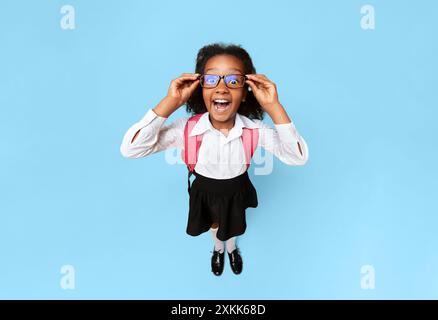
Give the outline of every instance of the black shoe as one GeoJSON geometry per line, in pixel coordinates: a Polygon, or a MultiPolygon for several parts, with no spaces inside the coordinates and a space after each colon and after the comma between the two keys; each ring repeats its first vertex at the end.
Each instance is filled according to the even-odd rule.
{"type": "Polygon", "coordinates": [[[242,271],[243,263],[242,258],[240,254],[239,250],[236,246],[236,249],[230,253],[228,253],[230,264],[232,271],[236,274],[240,274],[242,271]]]}
{"type": "Polygon", "coordinates": [[[211,260],[211,267],[212,271],[216,276],[220,276],[222,274],[224,267],[224,254],[225,252],[220,253],[220,252],[213,249],[213,254],[211,260]]]}

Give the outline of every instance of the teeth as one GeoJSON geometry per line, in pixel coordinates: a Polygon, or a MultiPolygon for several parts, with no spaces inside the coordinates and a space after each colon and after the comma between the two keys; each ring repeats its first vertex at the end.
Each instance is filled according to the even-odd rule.
{"type": "Polygon", "coordinates": [[[217,112],[222,113],[220,112],[224,112],[229,109],[230,104],[228,103],[224,106],[220,106],[220,105],[215,103],[214,106],[214,107],[216,111],[217,112]]]}
{"type": "Polygon", "coordinates": [[[213,101],[213,105],[216,112],[221,113],[226,112],[229,108],[231,105],[230,101],[226,99],[214,99],[213,101]]]}

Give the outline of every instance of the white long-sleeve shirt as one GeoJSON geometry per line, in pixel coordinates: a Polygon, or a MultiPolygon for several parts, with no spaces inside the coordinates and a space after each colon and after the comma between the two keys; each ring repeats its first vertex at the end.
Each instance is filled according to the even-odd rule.
{"type": "MultiPolygon", "coordinates": [[[[204,176],[216,179],[227,179],[235,177],[245,172],[247,168],[241,136],[243,127],[259,129],[258,145],[274,155],[282,162],[289,165],[304,165],[308,158],[308,148],[306,142],[300,135],[292,122],[284,124],[275,124],[275,129],[260,120],[252,120],[245,116],[236,113],[235,126],[226,134],[213,127],[206,111],[192,129],[191,136],[203,133],[202,143],[198,154],[198,160],[194,170],[204,176]],[[301,147],[302,155],[299,149],[298,141],[301,147]]],[[[157,152],[171,148],[184,149],[184,128],[189,117],[177,119],[168,125],[163,125],[167,118],[159,116],[150,108],[140,121],[132,125],[124,135],[120,150],[123,156],[129,158],[137,158],[144,157],[157,152]],[[132,139],[139,130],[139,134],[132,143],[132,139]]]]}

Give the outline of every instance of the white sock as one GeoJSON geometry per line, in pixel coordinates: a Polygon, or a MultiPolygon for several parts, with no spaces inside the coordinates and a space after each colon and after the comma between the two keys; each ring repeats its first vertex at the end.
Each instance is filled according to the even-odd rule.
{"type": "Polygon", "coordinates": [[[216,237],[216,236],[218,229],[219,228],[214,229],[212,228],[210,229],[212,233],[212,237],[214,241],[214,245],[215,251],[220,251],[218,252],[223,253],[224,251],[224,245],[223,241],[222,241],[216,237]]]}
{"type": "Polygon", "coordinates": [[[226,242],[227,252],[230,253],[236,249],[236,237],[233,237],[229,239],[226,242]]]}

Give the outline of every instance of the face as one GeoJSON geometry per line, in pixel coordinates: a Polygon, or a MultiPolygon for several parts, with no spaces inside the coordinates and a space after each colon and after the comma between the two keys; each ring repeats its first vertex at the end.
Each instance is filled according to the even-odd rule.
{"type": "MultiPolygon", "coordinates": [[[[214,88],[202,88],[204,102],[210,115],[210,118],[216,122],[222,123],[233,122],[242,100],[246,97],[245,87],[239,88],[228,88],[225,84],[224,79],[220,79],[218,85],[214,88]]],[[[206,64],[204,71],[204,74],[226,75],[233,74],[240,74],[244,75],[244,67],[242,61],[233,55],[217,55],[209,59],[206,64]]]]}

